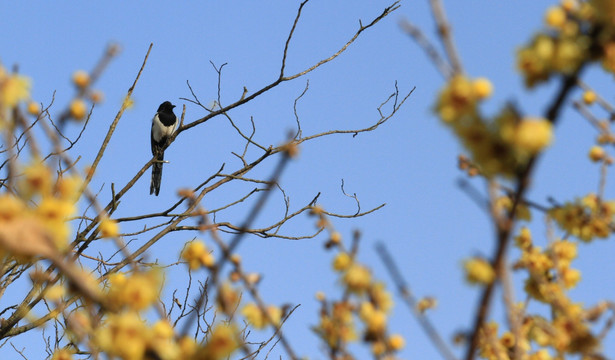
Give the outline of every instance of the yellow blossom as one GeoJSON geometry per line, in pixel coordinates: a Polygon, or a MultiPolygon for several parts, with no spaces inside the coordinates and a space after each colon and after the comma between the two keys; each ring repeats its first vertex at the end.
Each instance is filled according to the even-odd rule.
{"type": "MultiPolygon", "coordinates": [[[[436,105],[436,109],[442,120],[446,122],[453,122],[465,116],[474,116],[476,111],[476,103],[479,98],[476,93],[474,83],[466,77],[461,75],[457,75],[452,78],[441,92],[436,105]]],[[[486,87],[483,84],[479,86],[484,91],[486,87]]]]}
{"type": "Polygon", "coordinates": [[[50,286],[46,291],[44,296],[46,300],[56,302],[60,302],[65,295],[66,291],[63,285],[57,284],[56,285],[50,286]]]}
{"type": "Polygon", "coordinates": [[[491,264],[484,259],[476,257],[465,261],[464,265],[466,273],[466,279],[471,283],[485,284],[489,284],[495,280],[495,272],[492,267],[491,264]]]}
{"type": "Polygon", "coordinates": [[[73,351],[72,351],[68,349],[65,348],[61,349],[57,349],[53,354],[50,360],[73,360],[73,351]]]}
{"type": "Polygon", "coordinates": [[[600,146],[592,146],[590,150],[588,155],[591,161],[596,162],[603,160],[606,154],[604,150],[605,149],[600,146]]]}
{"type": "Polygon", "coordinates": [[[254,328],[258,329],[262,329],[268,325],[273,325],[278,326],[280,323],[282,314],[282,310],[278,307],[271,305],[266,307],[266,315],[255,303],[248,303],[242,310],[242,314],[246,319],[254,328]]]}
{"type": "Polygon", "coordinates": [[[530,230],[526,227],[522,227],[520,230],[519,235],[515,237],[515,242],[518,247],[523,250],[525,250],[529,249],[532,245],[532,238],[530,230]]]}
{"type": "Polygon", "coordinates": [[[517,127],[514,139],[514,143],[520,152],[525,153],[530,155],[534,155],[541,151],[551,143],[553,135],[552,134],[552,126],[550,122],[544,119],[534,118],[525,118],[517,127]]]}
{"type": "Polygon", "coordinates": [[[387,342],[389,347],[391,350],[396,351],[401,350],[405,345],[405,340],[402,335],[398,334],[394,334],[389,337],[387,342]]]}
{"type": "Polygon", "coordinates": [[[426,298],[421,298],[418,302],[416,306],[417,310],[421,313],[423,313],[427,310],[436,307],[437,303],[436,299],[432,297],[424,297],[426,298]]]}
{"type": "Polygon", "coordinates": [[[153,304],[158,298],[161,290],[162,282],[162,277],[159,269],[153,269],[146,272],[140,272],[132,274],[128,276],[121,274],[110,277],[107,295],[109,301],[112,306],[119,309],[126,307],[133,310],[142,310],[147,308],[153,304]]]}
{"type": "Polygon", "coordinates": [[[149,332],[147,348],[153,350],[159,359],[178,359],[181,352],[181,350],[174,340],[174,327],[166,320],[160,320],[153,324],[149,332]]]}
{"type": "Polygon", "coordinates": [[[514,346],[515,342],[515,338],[514,334],[508,331],[501,336],[500,341],[500,342],[503,346],[507,348],[511,348],[514,346]]]}
{"type": "MultiPolygon", "coordinates": [[[[508,196],[502,196],[497,198],[495,203],[495,207],[499,212],[505,210],[508,214],[512,209],[514,205],[512,199],[508,196]]],[[[516,215],[517,219],[521,220],[530,221],[531,219],[531,213],[528,207],[523,203],[518,203],[516,206],[516,215]]]]}
{"type": "Polygon", "coordinates": [[[199,268],[204,264],[204,260],[208,260],[206,256],[209,253],[206,246],[202,241],[198,240],[194,240],[187,244],[181,254],[182,259],[187,260],[188,265],[191,270],[195,270],[199,268]]]}
{"type": "Polygon", "coordinates": [[[50,169],[43,162],[34,160],[34,161],[23,169],[23,181],[20,181],[19,186],[21,194],[25,197],[29,198],[35,195],[40,195],[47,196],[51,194],[52,184],[52,174],[50,169]]]}
{"type": "Polygon", "coordinates": [[[85,103],[82,99],[75,99],[70,103],[69,108],[69,112],[71,117],[78,121],[82,120],[86,117],[87,113],[87,107],[85,103]]]}
{"type": "Polygon", "coordinates": [[[337,302],[332,305],[332,313],[331,315],[326,312],[321,313],[319,326],[313,328],[330,347],[339,346],[339,342],[348,342],[356,340],[357,336],[354,325],[351,305],[346,302],[337,302]]]}
{"type": "Polygon", "coordinates": [[[192,359],[196,353],[198,349],[198,345],[193,338],[188,336],[183,336],[185,337],[180,338],[178,342],[179,350],[180,355],[176,358],[181,359],[192,359]]]}
{"type": "Polygon", "coordinates": [[[82,184],[82,179],[76,175],[66,176],[59,177],[56,183],[55,188],[55,192],[58,197],[63,200],[72,201],[76,201],[80,195],[80,187],[82,184]]]}
{"type": "Polygon", "coordinates": [[[10,222],[14,220],[25,216],[26,208],[25,203],[20,199],[8,193],[0,194],[0,227],[5,223],[10,222]]]}
{"type": "Polygon", "coordinates": [[[238,290],[233,288],[228,282],[224,282],[218,289],[217,298],[216,298],[219,309],[225,314],[230,315],[237,309],[241,296],[238,290]]]}
{"type": "Polygon", "coordinates": [[[561,3],[562,8],[566,11],[569,12],[571,12],[577,8],[577,1],[575,0],[562,0],[561,3]]]}
{"type": "Polygon", "coordinates": [[[538,83],[547,80],[552,71],[552,67],[551,62],[554,55],[556,47],[554,41],[551,37],[541,34],[534,38],[534,40],[530,46],[520,49],[517,55],[517,67],[523,74],[525,78],[525,83],[527,87],[532,87],[538,83]]]}
{"type": "Polygon", "coordinates": [[[386,290],[385,284],[381,282],[373,282],[368,291],[369,297],[377,308],[381,309],[386,312],[387,312],[393,307],[393,303],[392,296],[390,292],[386,290]]]}
{"type": "Polygon", "coordinates": [[[218,324],[212,331],[207,343],[197,354],[196,358],[201,359],[205,359],[220,360],[225,359],[231,355],[239,346],[237,338],[238,334],[234,326],[223,324],[218,324]]]}
{"type": "Polygon", "coordinates": [[[558,262],[564,262],[568,263],[572,260],[576,258],[577,254],[577,244],[574,242],[566,240],[559,240],[554,242],[550,245],[550,249],[557,259],[558,262]]]}
{"type": "Polygon", "coordinates": [[[69,217],[75,213],[76,209],[73,203],[50,197],[45,197],[35,210],[35,214],[52,237],[53,243],[57,250],[63,251],[67,248],[69,234],[70,236],[71,229],[67,221],[69,217]]]}
{"type": "Polygon", "coordinates": [[[520,260],[520,264],[526,268],[532,273],[538,275],[542,275],[553,267],[553,263],[549,256],[541,251],[540,247],[534,247],[526,251],[524,251],[520,260]]]}
{"type": "Polygon", "coordinates": [[[90,78],[89,74],[85,71],[81,70],[78,70],[73,73],[72,80],[75,86],[79,88],[84,88],[88,86],[90,82],[90,78]]]}
{"type": "Polygon", "coordinates": [[[482,99],[489,97],[492,93],[493,91],[493,87],[491,83],[488,79],[484,78],[479,78],[473,81],[474,93],[476,94],[477,98],[482,99]]]}
{"type": "Polygon", "coordinates": [[[591,105],[592,104],[596,101],[597,97],[596,93],[594,91],[588,90],[584,92],[582,98],[583,98],[583,102],[587,105],[591,105]]]}
{"type": "Polygon", "coordinates": [[[348,253],[344,252],[340,252],[334,259],[333,264],[333,269],[337,271],[343,271],[347,270],[350,266],[352,262],[352,259],[348,253]]]}
{"type": "Polygon", "coordinates": [[[333,244],[339,244],[341,241],[342,237],[340,233],[336,231],[335,231],[331,233],[329,241],[333,244]]]}
{"type": "Polygon", "coordinates": [[[581,274],[579,270],[570,268],[563,268],[560,272],[561,277],[565,287],[569,289],[575,287],[577,283],[581,280],[581,274]]]}
{"type": "Polygon", "coordinates": [[[372,354],[378,357],[382,355],[383,355],[386,350],[386,345],[384,342],[380,341],[376,341],[372,343],[371,348],[372,354]]]}
{"type": "Polygon", "coordinates": [[[94,332],[94,344],[101,350],[105,351],[108,355],[119,357],[125,360],[138,360],[143,359],[146,349],[148,338],[147,327],[134,311],[116,314],[110,314],[105,322],[94,332]]]}
{"type": "Polygon", "coordinates": [[[552,357],[546,349],[543,349],[539,350],[529,356],[529,360],[549,360],[553,359],[552,357]]]}
{"type": "Polygon", "coordinates": [[[107,238],[117,237],[119,234],[119,226],[116,221],[108,218],[109,217],[104,217],[101,221],[99,227],[99,231],[102,237],[107,238]]]}
{"type": "Polygon", "coordinates": [[[37,116],[40,114],[41,109],[39,104],[33,101],[30,101],[27,106],[27,111],[30,115],[37,116]]]}
{"type": "Polygon", "coordinates": [[[545,17],[545,23],[551,27],[560,28],[565,24],[566,20],[566,13],[562,7],[558,6],[553,6],[548,8],[545,17]]]}
{"type": "Polygon", "coordinates": [[[357,264],[352,264],[345,273],[342,280],[351,291],[359,293],[365,291],[368,287],[371,281],[371,275],[368,269],[361,265],[357,264]]]}
{"type": "Polygon", "coordinates": [[[13,108],[21,101],[29,100],[30,94],[31,82],[29,78],[16,74],[6,74],[5,70],[0,65],[0,106],[8,108],[13,108]]]}

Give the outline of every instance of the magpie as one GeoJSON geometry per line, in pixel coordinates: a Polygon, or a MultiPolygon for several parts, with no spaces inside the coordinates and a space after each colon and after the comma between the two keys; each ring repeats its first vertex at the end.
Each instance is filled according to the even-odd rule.
{"type": "Polygon", "coordinates": [[[168,140],[175,130],[177,126],[177,118],[173,111],[174,106],[168,101],[164,101],[159,107],[156,114],[152,119],[151,136],[151,150],[155,160],[152,167],[152,172],[150,188],[150,195],[155,193],[156,196],[158,196],[160,189],[164,156],[164,150],[167,145],[168,140]]]}

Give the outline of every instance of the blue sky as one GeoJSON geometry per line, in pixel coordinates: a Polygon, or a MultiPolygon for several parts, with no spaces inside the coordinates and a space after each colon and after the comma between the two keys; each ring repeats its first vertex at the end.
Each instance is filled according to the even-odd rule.
{"type": "MultiPolygon", "coordinates": [[[[354,228],[363,232],[359,258],[372,266],[375,277],[390,281],[373,248],[381,240],[394,255],[416,296],[437,296],[439,305],[430,318],[447,340],[456,331],[469,327],[475,310],[478,291],[464,283],[461,272],[461,259],[476,254],[491,255],[494,233],[486,215],[455,185],[462,174],[455,168],[460,146],[430,111],[442,79],[416,44],[400,29],[399,20],[406,19],[421,27],[432,40],[435,28],[426,1],[401,1],[401,8],[359,38],[341,57],[304,77],[282,85],[231,113],[235,121],[247,130],[252,116],[257,127],[255,138],[263,144],[280,144],[295,126],[293,102],[309,82],[309,90],[297,105],[304,136],[333,129],[350,129],[368,126],[378,119],[377,106],[393,92],[396,81],[402,94],[417,88],[396,116],[373,132],[353,136],[339,135],[316,140],[303,145],[300,156],[289,165],[280,182],[295,209],[304,206],[320,191],[319,203],[328,210],[349,215],[356,211],[355,203],[339,191],[342,178],[347,193],[356,193],[364,210],[386,203],[377,213],[355,220],[335,220],[334,224],[348,241],[354,228]]],[[[5,15],[0,27],[0,60],[7,68],[17,64],[20,72],[33,78],[33,98],[48,105],[55,90],[55,110],[64,108],[73,94],[69,78],[76,69],[91,70],[109,42],[119,43],[123,51],[110,65],[96,86],[105,93],[105,102],[95,109],[91,122],[74,154],[82,154],[81,167],[90,163],[139,68],[150,43],[154,44],[146,67],[134,93],[135,107],[124,114],[92,185],[108,200],[110,183],[121,186],[151,157],[149,141],[150,121],[159,104],[166,99],[183,106],[182,97],[190,97],[187,79],[203,103],[209,103],[217,97],[217,76],[210,63],[225,65],[222,80],[222,100],[227,104],[240,97],[244,86],[252,92],[274,80],[278,75],[284,43],[300,2],[278,0],[266,2],[244,1],[222,2],[46,2],[0,2],[0,12],[5,15]]],[[[527,93],[514,68],[514,52],[541,26],[544,9],[555,1],[444,1],[463,63],[469,75],[491,78],[495,91],[485,110],[493,113],[506,101],[515,101],[526,114],[541,115],[554,88],[552,83],[527,93]]],[[[285,329],[298,353],[315,359],[326,358],[308,327],[317,323],[316,290],[339,297],[330,265],[333,254],[323,250],[324,235],[315,239],[302,241],[249,238],[238,248],[247,268],[265,275],[260,288],[267,302],[301,304],[285,329]]],[[[226,164],[228,172],[241,164],[231,153],[241,151],[243,145],[224,118],[215,118],[181,137],[167,150],[160,197],[148,196],[149,175],[144,176],[124,199],[117,217],[162,210],[177,200],[175,189],[194,186],[226,164]]],[[[563,202],[597,189],[599,171],[585,156],[596,135],[590,125],[569,108],[556,131],[555,143],[541,159],[529,195],[543,205],[549,195],[563,202]]],[[[353,35],[360,23],[380,14],[390,1],[333,1],[311,0],[304,9],[288,53],[288,73],[298,72],[335,52],[353,35]]],[[[591,305],[600,299],[615,298],[615,287],[603,286],[613,272],[612,245],[607,241],[580,247],[579,266],[585,279],[572,297],[591,305]]],[[[437,354],[405,307],[397,305],[390,329],[405,335],[407,342],[402,358],[435,358],[437,354]]],[[[164,263],[175,261],[188,235],[181,233],[164,238],[150,255],[164,263]]],[[[205,207],[214,208],[249,191],[250,186],[231,186],[205,198],[205,207]]],[[[613,79],[593,67],[585,79],[604,94],[613,93],[613,79]]],[[[305,216],[283,226],[282,232],[290,235],[314,232],[314,220],[305,216]]],[[[282,197],[276,192],[256,225],[281,216],[282,197]]],[[[240,207],[222,216],[238,223],[249,207],[240,207]]],[[[185,117],[190,121],[206,115],[188,102],[185,117]]],[[[266,177],[271,170],[272,160],[249,177],[266,177]]],[[[535,213],[535,234],[545,234],[541,215],[535,213]]],[[[28,345],[22,338],[12,340],[18,349],[28,345]]],[[[472,184],[484,193],[484,182],[472,180],[472,184]]],[[[615,355],[612,344],[605,349],[606,356],[615,355]]],[[[13,350],[4,345],[0,354],[13,354],[13,350]]],[[[26,349],[26,354],[37,359],[36,350],[26,349]]],[[[7,293],[0,304],[12,304],[7,293]]],[[[170,276],[172,284],[183,280],[170,276]]],[[[496,311],[495,320],[504,320],[496,311]]],[[[605,343],[614,343],[612,334],[605,343]]]]}

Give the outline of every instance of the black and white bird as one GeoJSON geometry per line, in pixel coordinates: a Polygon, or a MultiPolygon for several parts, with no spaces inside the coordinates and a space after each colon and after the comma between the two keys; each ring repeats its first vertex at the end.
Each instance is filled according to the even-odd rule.
{"type": "Polygon", "coordinates": [[[164,101],[159,107],[156,114],[152,119],[151,138],[151,149],[156,161],[153,163],[150,190],[150,195],[154,194],[158,196],[161,184],[162,170],[164,159],[164,150],[167,145],[168,140],[175,130],[178,124],[176,115],[174,114],[173,109],[176,105],[172,105],[169,101],[164,101]]]}

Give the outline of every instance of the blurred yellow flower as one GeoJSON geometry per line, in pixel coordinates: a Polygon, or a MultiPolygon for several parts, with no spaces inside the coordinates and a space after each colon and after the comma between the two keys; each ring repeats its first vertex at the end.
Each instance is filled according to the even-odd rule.
{"type": "Polygon", "coordinates": [[[59,349],[55,350],[50,360],[73,360],[73,353],[70,349],[62,348],[64,349],[59,349]]]}
{"type": "Polygon", "coordinates": [[[109,238],[116,237],[119,235],[119,226],[116,221],[108,218],[109,217],[104,217],[100,222],[99,229],[100,235],[105,238],[109,238]]]}
{"type": "Polygon", "coordinates": [[[7,74],[3,67],[0,64],[0,106],[8,108],[13,108],[21,101],[29,100],[30,95],[31,81],[29,78],[16,74],[7,74]]]}
{"type": "Polygon", "coordinates": [[[470,283],[485,284],[489,284],[495,280],[495,272],[490,263],[484,259],[476,257],[470,259],[465,261],[464,266],[466,273],[466,278],[470,283]]]}
{"type": "Polygon", "coordinates": [[[126,307],[133,310],[143,310],[149,307],[158,299],[162,285],[162,275],[160,269],[153,269],[146,272],[140,272],[132,274],[128,276],[121,274],[111,276],[109,280],[109,287],[107,291],[107,297],[112,307],[119,309],[126,307]]]}
{"type": "Polygon", "coordinates": [[[101,350],[113,357],[119,357],[125,360],[139,360],[143,359],[146,349],[148,338],[148,330],[146,325],[135,312],[125,312],[117,314],[110,314],[107,319],[102,325],[95,330],[94,337],[94,344],[101,350]]]}
{"type": "Polygon", "coordinates": [[[595,92],[590,90],[586,90],[582,95],[583,101],[586,105],[590,105],[594,103],[597,99],[597,96],[595,92]]]}
{"type": "Polygon", "coordinates": [[[341,252],[335,256],[333,263],[333,269],[337,271],[344,271],[349,268],[352,262],[352,260],[349,254],[345,252],[341,252]]]}
{"type": "Polygon", "coordinates": [[[33,101],[30,101],[27,106],[27,111],[30,115],[37,116],[40,114],[41,109],[39,104],[33,101]]]}
{"type": "Polygon", "coordinates": [[[604,159],[606,154],[604,148],[600,146],[592,146],[590,150],[588,155],[591,161],[596,162],[600,161],[604,159]]]}
{"type": "Polygon", "coordinates": [[[87,113],[87,107],[85,103],[82,99],[75,99],[70,103],[69,108],[69,112],[71,117],[78,121],[82,120],[86,117],[87,113]]]}
{"type": "Polygon", "coordinates": [[[79,88],[84,88],[88,86],[90,82],[90,77],[88,73],[86,71],[82,70],[78,70],[73,73],[72,80],[75,86],[79,88]]]}
{"type": "Polygon", "coordinates": [[[518,150],[529,155],[534,155],[541,151],[551,143],[553,135],[552,132],[552,126],[550,122],[545,119],[537,118],[525,118],[517,127],[513,141],[518,150]]]}
{"type": "Polygon", "coordinates": [[[23,180],[19,182],[19,188],[20,192],[25,198],[29,198],[35,195],[40,195],[47,196],[51,194],[52,186],[52,173],[45,163],[37,160],[34,160],[23,169],[23,180]]]}
{"type": "Polygon", "coordinates": [[[363,292],[368,289],[368,287],[371,281],[371,274],[369,270],[363,266],[359,264],[352,264],[344,274],[342,280],[349,290],[359,293],[363,292]]]}
{"type": "Polygon", "coordinates": [[[478,78],[473,82],[474,93],[475,93],[477,98],[480,99],[484,99],[490,96],[492,96],[491,95],[493,91],[493,87],[490,81],[486,78],[478,78]]]}
{"type": "Polygon", "coordinates": [[[278,307],[271,305],[266,308],[267,315],[254,303],[249,303],[244,306],[241,312],[246,319],[254,328],[258,329],[262,329],[269,325],[279,325],[281,318],[282,314],[282,310],[278,307]]]}
{"type": "Polygon", "coordinates": [[[389,337],[389,338],[387,342],[389,347],[393,350],[396,351],[401,350],[405,345],[405,340],[402,335],[398,334],[394,334],[389,337]]]}
{"type": "Polygon", "coordinates": [[[212,331],[206,345],[197,354],[196,359],[205,359],[220,360],[225,359],[233,353],[239,346],[237,329],[233,326],[224,324],[218,324],[212,331]]]}
{"type": "Polygon", "coordinates": [[[558,6],[552,6],[547,9],[545,16],[545,23],[551,27],[560,28],[565,24],[566,20],[566,12],[562,7],[558,6]]]}
{"type": "Polygon", "coordinates": [[[206,246],[202,241],[198,240],[193,240],[186,245],[181,254],[181,258],[185,260],[191,270],[195,270],[201,267],[202,265],[209,266],[213,265],[213,257],[209,252],[206,246]]]}

